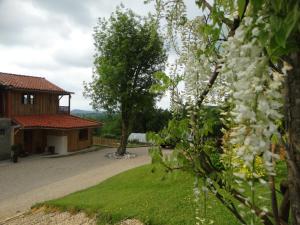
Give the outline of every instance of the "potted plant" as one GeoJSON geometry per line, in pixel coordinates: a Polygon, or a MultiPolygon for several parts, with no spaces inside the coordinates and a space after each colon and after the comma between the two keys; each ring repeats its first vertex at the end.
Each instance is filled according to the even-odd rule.
{"type": "Polygon", "coordinates": [[[11,160],[15,163],[19,162],[18,161],[19,153],[20,153],[20,149],[19,145],[12,145],[11,148],[11,160]]]}

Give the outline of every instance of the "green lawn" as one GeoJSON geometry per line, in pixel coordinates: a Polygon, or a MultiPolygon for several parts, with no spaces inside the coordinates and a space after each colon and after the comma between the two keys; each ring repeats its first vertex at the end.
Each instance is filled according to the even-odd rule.
{"type": "MultiPolygon", "coordinates": [[[[65,197],[56,200],[52,200],[45,203],[48,206],[58,208],[62,210],[68,210],[73,211],[82,210],[88,213],[97,213],[99,224],[112,224],[128,218],[136,218],[149,225],[195,225],[195,206],[193,194],[193,184],[194,180],[192,176],[183,172],[178,172],[170,174],[166,174],[162,168],[152,165],[148,165],[133,169],[113,177],[91,188],[71,194],[65,197]]],[[[224,206],[222,206],[214,196],[210,195],[208,200],[209,202],[208,217],[213,219],[217,225],[235,225],[239,224],[238,222],[224,206]]],[[[266,189],[260,187],[260,193],[265,196],[269,195],[266,189]]],[[[284,166],[280,170],[284,170],[284,166]]],[[[284,172],[280,175],[284,176],[284,172]]]]}
{"type": "MultiPolygon", "coordinates": [[[[190,175],[181,172],[177,172],[167,176],[161,168],[156,168],[153,172],[154,165],[147,165],[123,173],[113,177],[91,188],[78,192],[74,193],[63,198],[46,202],[45,204],[52,207],[57,207],[63,210],[82,210],[88,213],[98,213],[99,224],[113,224],[127,218],[135,218],[139,219],[145,223],[151,225],[195,225],[195,214],[192,189],[194,180],[190,175]]],[[[214,208],[211,215],[215,218],[216,224],[233,225],[238,224],[226,209],[215,200],[213,200],[210,205],[214,208]]]]}
{"type": "Polygon", "coordinates": [[[126,147],[129,148],[146,147],[149,147],[151,145],[144,143],[128,143],[126,147]]]}

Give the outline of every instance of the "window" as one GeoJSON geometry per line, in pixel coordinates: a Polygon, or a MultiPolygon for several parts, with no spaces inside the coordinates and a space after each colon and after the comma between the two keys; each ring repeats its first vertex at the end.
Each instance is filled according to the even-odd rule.
{"type": "Polygon", "coordinates": [[[24,104],[28,104],[28,95],[27,94],[23,94],[22,99],[22,103],[24,104]]]}
{"type": "Polygon", "coordinates": [[[88,140],[88,129],[82,129],[80,130],[79,131],[79,140],[83,141],[84,140],[88,140]]]}
{"type": "Polygon", "coordinates": [[[30,105],[34,104],[34,100],[35,96],[34,94],[23,94],[22,97],[22,103],[25,104],[32,104],[30,105]]]}
{"type": "Polygon", "coordinates": [[[5,136],[5,129],[0,129],[0,136],[5,136]]]}
{"type": "Polygon", "coordinates": [[[34,104],[34,95],[33,94],[29,94],[29,104],[34,104]]]}

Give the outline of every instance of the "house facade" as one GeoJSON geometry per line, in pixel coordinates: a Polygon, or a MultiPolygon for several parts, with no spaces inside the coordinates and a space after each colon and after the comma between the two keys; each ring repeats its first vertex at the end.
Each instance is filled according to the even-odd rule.
{"type": "Polygon", "coordinates": [[[101,126],[99,122],[83,119],[70,114],[70,105],[72,92],[68,92],[52,83],[41,77],[28,76],[4,73],[0,73],[0,145],[2,142],[4,147],[0,151],[0,159],[9,156],[10,152],[10,146],[14,144],[20,145],[25,152],[31,153],[42,153],[46,151],[51,147],[56,152],[62,154],[80,150],[92,146],[92,135],[93,129],[101,126]],[[60,106],[60,99],[64,96],[68,96],[68,106],[60,106]]]}

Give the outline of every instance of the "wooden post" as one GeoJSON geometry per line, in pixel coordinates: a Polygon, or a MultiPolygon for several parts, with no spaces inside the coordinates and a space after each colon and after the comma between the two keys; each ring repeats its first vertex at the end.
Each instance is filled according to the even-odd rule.
{"type": "Polygon", "coordinates": [[[69,94],[69,104],[68,113],[70,116],[70,112],[71,100],[71,94],[69,94]]]}
{"type": "Polygon", "coordinates": [[[8,90],[7,92],[6,105],[7,109],[6,110],[6,117],[10,118],[12,115],[12,101],[11,94],[11,90],[8,90]]]}

